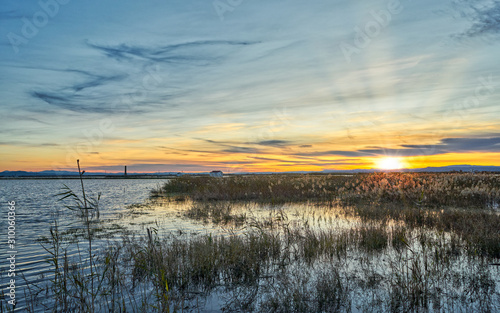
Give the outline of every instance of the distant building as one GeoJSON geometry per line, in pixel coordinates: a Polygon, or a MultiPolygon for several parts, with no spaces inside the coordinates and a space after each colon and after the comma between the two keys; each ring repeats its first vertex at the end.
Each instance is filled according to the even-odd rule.
{"type": "Polygon", "coordinates": [[[221,171],[212,171],[211,173],[210,171],[210,176],[213,177],[223,177],[223,172],[221,171]]]}
{"type": "Polygon", "coordinates": [[[183,174],[185,173],[180,172],[179,172],[174,175],[178,177],[185,175],[183,174]]]}

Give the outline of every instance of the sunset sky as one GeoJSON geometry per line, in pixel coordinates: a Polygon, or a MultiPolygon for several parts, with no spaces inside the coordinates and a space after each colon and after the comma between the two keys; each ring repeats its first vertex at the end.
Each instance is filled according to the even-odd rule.
{"type": "Polygon", "coordinates": [[[461,164],[500,165],[500,1],[330,1],[225,0],[101,1],[49,0],[33,1],[3,0],[0,12],[0,170],[74,170],[78,158],[88,171],[121,171],[126,164],[131,172],[183,171],[190,172],[221,170],[228,172],[257,171],[311,171],[380,167],[380,160],[387,157],[397,158],[402,166],[412,168],[461,164]]]}

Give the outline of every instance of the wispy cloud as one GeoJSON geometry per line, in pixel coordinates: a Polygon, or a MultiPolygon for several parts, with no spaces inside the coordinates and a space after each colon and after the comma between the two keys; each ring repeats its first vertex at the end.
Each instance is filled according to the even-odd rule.
{"type": "Polygon", "coordinates": [[[19,12],[15,10],[9,10],[7,11],[0,11],[0,19],[4,20],[7,19],[20,19],[24,17],[21,13],[20,15],[19,12]]]}
{"type": "Polygon", "coordinates": [[[223,149],[222,152],[230,153],[234,153],[253,154],[257,154],[262,152],[261,150],[254,148],[246,147],[242,147],[234,146],[228,149],[223,149]]]}
{"type": "Polygon", "coordinates": [[[467,18],[471,23],[470,27],[458,35],[458,37],[477,37],[487,35],[498,35],[500,32],[500,1],[476,1],[462,1],[456,2],[457,6],[459,9],[461,16],[467,18]]]}
{"type": "Polygon", "coordinates": [[[15,146],[34,147],[56,147],[60,146],[60,144],[47,142],[43,143],[34,143],[23,141],[0,141],[0,145],[5,146],[15,146]]]}
{"type": "Polygon", "coordinates": [[[83,73],[88,76],[90,77],[90,79],[82,83],[75,84],[69,87],[70,88],[76,92],[78,92],[88,88],[96,87],[104,85],[110,82],[122,81],[123,80],[128,76],[124,74],[118,75],[110,75],[110,76],[94,74],[87,72],[82,71],[78,71],[78,72],[83,73]]]}
{"type": "Polygon", "coordinates": [[[483,152],[500,152],[500,137],[480,138],[470,137],[472,138],[443,138],[438,144],[430,145],[411,145],[407,144],[401,145],[397,148],[370,147],[353,151],[335,150],[308,152],[296,154],[302,156],[315,156],[313,157],[330,156],[360,157],[398,156],[402,157],[419,156],[434,155],[446,153],[483,152]]]}
{"type": "Polygon", "coordinates": [[[234,46],[245,46],[255,44],[258,42],[221,40],[204,40],[154,47],[140,46],[125,44],[110,46],[103,45],[87,42],[88,46],[103,52],[106,56],[119,61],[135,61],[139,60],[156,62],[171,63],[191,63],[197,65],[203,65],[210,61],[217,61],[217,54],[226,53],[220,48],[234,46]]]}
{"type": "Polygon", "coordinates": [[[112,97],[83,95],[75,94],[66,94],[62,92],[53,92],[33,91],[31,93],[32,97],[39,99],[57,108],[78,113],[90,113],[113,114],[122,113],[129,109],[110,107],[109,105],[112,100],[112,97]]]}
{"type": "Polygon", "coordinates": [[[372,156],[373,154],[371,153],[359,151],[353,151],[333,150],[329,150],[325,151],[320,151],[310,152],[298,153],[295,155],[302,156],[318,157],[323,156],[336,156],[353,157],[372,156]]]}
{"type": "Polygon", "coordinates": [[[436,151],[436,153],[468,152],[500,152],[500,137],[492,137],[488,138],[446,138],[442,139],[440,143],[436,145],[403,145],[403,147],[413,149],[424,151],[428,150],[431,151],[436,151]]]}
{"type": "Polygon", "coordinates": [[[279,147],[288,146],[294,144],[290,141],[286,140],[263,140],[265,141],[260,141],[256,143],[259,145],[268,146],[279,147]]]}

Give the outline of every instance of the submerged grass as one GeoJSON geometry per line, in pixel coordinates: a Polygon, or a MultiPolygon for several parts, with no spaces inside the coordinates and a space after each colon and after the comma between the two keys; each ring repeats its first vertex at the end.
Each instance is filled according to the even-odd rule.
{"type": "Polygon", "coordinates": [[[425,208],[416,207],[402,208],[397,205],[390,204],[381,206],[367,205],[360,205],[344,208],[347,215],[360,217],[364,222],[374,221],[387,222],[391,220],[403,222],[409,228],[423,228],[432,229],[443,232],[449,232],[458,236],[466,242],[465,250],[471,255],[489,256],[495,258],[500,258],[500,222],[500,214],[487,210],[473,210],[450,208],[425,208]]]}
{"type": "Polygon", "coordinates": [[[237,225],[242,225],[245,221],[247,217],[245,213],[235,213],[233,209],[233,205],[231,203],[223,202],[217,202],[205,203],[195,202],[188,210],[184,212],[184,216],[193,219],[197,220],[201,220],[205,222],[211,222],[217,224],[223,224],[225,225],[231,223],[237,225]]]}

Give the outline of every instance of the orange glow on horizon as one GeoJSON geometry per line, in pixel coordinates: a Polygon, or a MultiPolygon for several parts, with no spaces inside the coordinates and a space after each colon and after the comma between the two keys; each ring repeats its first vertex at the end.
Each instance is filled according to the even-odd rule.
{"type": "MultiPolygon", "coordinates": [[[[500,153],[485,153],[481,152],[471,153],[453,153],[425,156],[400,157],[396,156],[364,157],[318,156],[305,157],[295,154],[286,155],[280,154],[278,150],[270,150],[255,154],[249,153],[232,153],[208,149],[197,151],[189,151],[187,145],[175,150],[152,149],[139,145],[131,149],[124,146],[101,148],[98,154],[86,154],[78,155],[83,168],[90,172],[122,172],[122,167],[128,165],[128,173],[141,172],[204,172],[214,170],[221,170],[228,173],[243,172],[275,172],[341,170],[366,169],[383,169],[390,170],[448,166],[459,165],[500,166],[500,153]]],[[[14,154],[4,153],[0,170],[20,171],[66,170],[75,171],[77,159],[63,150],[33,149],[28,147],[23,147],[18,149],[26,156],[22,159],[14,154]]]]}
{"type": "Polygon", "coordinates": [[[377,168],[385,170],[392,170],[401,169],[405,167],[405,166],[401,159],[400,158],[390,157],[386,157],[379,159],[376,165],[377,168]]]}

